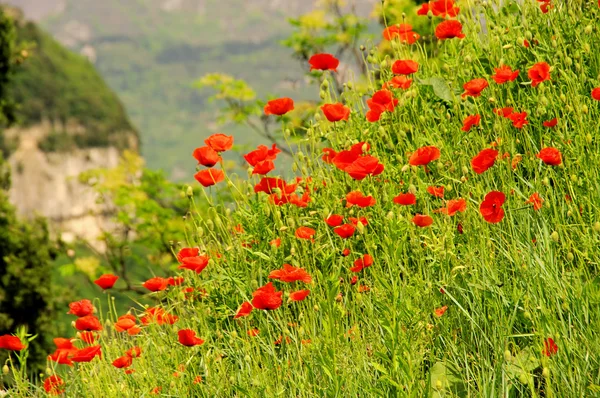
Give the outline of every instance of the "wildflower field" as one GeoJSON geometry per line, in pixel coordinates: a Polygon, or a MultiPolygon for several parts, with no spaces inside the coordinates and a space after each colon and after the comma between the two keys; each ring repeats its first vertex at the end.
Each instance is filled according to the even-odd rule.
{"type": "Polygon", "coordinates": [[[3,373],[12,380],[9,396],[128,397],[148,396],[265,397],[359,396],[462,397],[600,397],[600,14],[599,1],[471,1],[460,7],[450,0],[434,0],[383,31],[379,50],[366,47],[362,53],[369,72],[364,80],[346,82],[340,95],[333,85],[339,62],[333,54],[312,54],[309,67],[319,75],[321,104],[302,137],[293,137],[287,113],[294,110],[293,98],[279,98],[266,103],[263,113],[281,122],[282,136],[300,143],[292,146],[295,178],[283,178],[291,172],[274,168],[281,149],[263,144],[246,155],[250,178],[240,178],[221,169],[220,154],[231,149],[235,138],[225,133],[202,138],[189,160],[190,174],[197,163],[195,178],[206,196],[210,209],[198,209],[191,193],[185,242],[173,242],[173,276],[141,281],[157,305],[144,308],[133,303],[130,313],[115,313],[110,289],[121,282],[109,274],[97,279],[98,295],[70,304],[74,334],[55,338],[56,351],[49,354],[48,369],[35,384],[27,378],[27,336],[0,336],[0,347],[12,351],[3,373]],[[429,30],[415,32],[411,26],[418,17],[430,20],[429,30]],[[230,201],[219,201],[215,191],[227,191],[230,201]]]}

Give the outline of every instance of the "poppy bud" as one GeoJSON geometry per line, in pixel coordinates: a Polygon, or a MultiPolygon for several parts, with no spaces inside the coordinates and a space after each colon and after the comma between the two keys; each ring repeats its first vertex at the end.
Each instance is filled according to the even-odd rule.
{"type": "Polygon", "coordinates": [[[567,259],[568,261],[572,261],[574,260],[574,256],[573,253],[569,252],[567,255],[567,259]]]}
{"type": "Polygon", "coordinates": [[[409,170],[410,166],[408,165],[404,165],[401,170],[403,172],[405,172],[409,170]]]}
{"type": "Polygon", "coordinates": [[[8,365],[5,364],[2,368],[2,372],[4,375],[8,375],[8,374],[10,370],[8,366],[8,365]]]}
{"type": "Polygon", "coordinates": [[[504,353],[504,357],[505,361],[510,361],[512,359],[512,355],[510,351],[508,350],[507,349],[504,353]]]}
{"type": "Polygon", "coordinates": [[[416,186],[412,184],[410,184],[408,188],[408,192],[413,193],[411,194],[416,194],[417,190],[416,186]]]}
{"type": "Polygon", "coordinates": [[[581,108],[581,112],[584,114],[588,114],[589,110],[587,105],[583,104],[581,108]]]}
{"type": "Polygon", "coordinates": [[[359,45],[361,46],[359,48],[361,52],[364,52],[366,49],[367,48],[363,45],[359,45]]]}
{"type": "Polygon", "coordinates": [[[364,232],[364,224],[360,221],[358,221],[356,225],[356,227],[359,232],[359,233],[363,234],[364,232]]]}
{"type": "Polygon", "coordinates": [[[596,232],[600,232],[600,222],[595,222],[593,226],[593,230],[596,232]]]}
{"type": "Polygon", "coordinates": [[[297,163],[293,163],[292,165],[292,169],[295,173],[296,171],[297,173],[298,167],[297,163]]]}
{"type": "Polygon", "coordinates": [[[592,135],[589,133],[588,133],[585,138],[586,138],[586,142],[589,144],[591,144],[593,139],[592,135]]]}
{"type": "Polygon", "coordinates": [[[504,49],[509,49],[513,47],[513,45],[511,44],[507,44],[502,47],[504,49]]]}
{"type": "Polygon", "coordinates": [[[558,242],[559,240],[559,235],[557,231],[553,231],[550,236],[551,238],[554,242],[558,242]]]}
{"type": "Polygon", "coordinates": [[[551,375],[550,374],[549,368],[545,367],[544,367],[542,372],[542,376],[546,378],[547,378],[551,375]]]}
{"type": "Polygon", "coordinates": [[[327,90],[329,88],[329,84],[328,80],[324,80],[321,85],[321,89],[323,90],[327,90]]]}
{"type": "Polygon", "coordinates": [[[435,389],[439,390],[443,389],[443,384],[441,380],[437,380],[435,384],[435,389]]]}
{"type": "Polygon", "coordinates": [[[591,51],[591,47],[590,47],[589,43],[585,43],[583,47],[583,49],[585,53],[589,53],[591,51]]]}
{"type": "Polygon", "coordinates": [[[291,256],[295,255],[296,251],[297,250],[293,247],[291,247],[290,250],[290,255],[293,255],[291,256]]]}
{"type": "Polygon", "coordinates": [[[319,311],[319,309],[318,305],[314,305],[313,309],[315,310],[313,311],[319,311]]]}
{"type": "Polygon", "coordinates": [[[190,186],[188,186],[186,190],[186,194],[188,198],[193,196],[193,188],[190,186]]]}
{"type": "Polygon", "coordinates": [[[348,82],[346,83],[348,88],[348,89],[352,90],[353,88],[354,87],[352,82],[348,82]]]}
{"type": "Polygon", "coordinates": [[[532,32],[528,30],[528,31],[525,32],[525,37],[527,40],[531,40],[532,38],[532,32]]]}
{"type": "Polygon", "coordinates": [[[386,218],[390,220],[394,218],[394,214],[393,211],[389,211],[386,216],[386,218]]]}
{"type": "Polygon", "coordinates": [[[556,48],[558,44],[556,40],[552,40],[551,42],[552,46],[556,48]]]}

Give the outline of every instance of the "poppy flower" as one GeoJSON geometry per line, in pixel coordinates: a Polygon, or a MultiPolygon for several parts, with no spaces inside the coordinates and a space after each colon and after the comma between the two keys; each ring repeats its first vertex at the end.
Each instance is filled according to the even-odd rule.
{"type": "Polygon", "coordinates": [[[45,379],[43,385],[46,392],[51,395],[59,395],[63,394],[65,390],[64,385],[65,387],[65,382],[60,377],[56,375],[52,375],[45,379]]]}
{"type": "Polygon", "coordinates": [[[164,278],[160,277],[154,277],[149,279],[141,285],[143,286],[147,289],[153,292],[161,291],[165,290],[168,286],[168,280],[164,278]]]}
{"type": "Polygon", "coordinates": [[[496,83],[501,84],[511,81],[512,82],[517,78],[519,74],[519,70],[512,71],[511,67],[505,65],[498,68],[494,68],[495,74],[491,76],[496,83]]]}
{"type": "Polygon", "coordinates": [[[548,121],[544,121],[543,124],[544,128],[545,127],[551,128],[556,126],[558,122],[558,120],[556,117],[548,121]]]}
{"type": "Polygon", "coordinates": [[[4,335],[0,336],[0,349],[5,349],[11,351],[19,351],[25,348],[21,341],[18,337],[6,334],[7,335],[4,335]]]}
{"type": "Polygon", "coordinates": [[[181,285],[184,281],[184,278],[182,277],[174,277],[170,276],[172,277],[167,278],[167,284],[171,286],[177,286],[181,285]]]}
{"type": "Polygon", "coordinates": [[[413,152],[409,160],[409,164],[412,166],[427,166],[431,162],[438,159],[440,156],[440,151],[437,147],[433,146],[425,146],[427,147],[422,147],[413,152]]]}
{"type": "Polygon", "coordinates": [[[96,336],[93,332],[89,331],[83,331],[78,333],[79,338],[83,341],[88,344],[93,344],[96,340],[96,336]]]}
{"type": "Polygon", "coordinates": [[[434,311],[434,314],[438,317],[439,317],[443,316],[446,311],[447,311],[448,307],[449,306],[444,306],[440,308],[439,308],[434,311]]]}
{"type": "Polygon", "coordinates": [[[325,221],[330,227],[336,227],[340,226],[343,222],[343,216],[334,214],[334,215],[329,216],[325,221]]]}
{"type": "Polygon", "coordinates": [[[376,199],[371,196],[365,196],[359,191],[354,191],[346,194],[346,207],[350,207],[354,205],[358,206],[362,208],[372,206],[376,204],[376,199]]]}
{"type": "Polygon", "coordinates": [[[467,96],[478,97],[480,96],[482,91],[489,86],[489,84],[486,79],[482,78],[476,78],[464,84],[463,87],[465,91],[461,96],[463,98],[467,96]]]}
{"type": "Polygon", "coordinates": [[[430,226],[433,222],[433,220],[431,216],[418,214],[413,217],[411,221],[417,226],[420,227],[426,227],[430,226]]]}
{"type": "Polygon", "coordinates": [[[460,10],[459,8],[454,6],[454,0],[437,0],[432,2],[431,2],[429,8],[434,15],[443,18],[456,18],[460,10]]]}
{"type": "Polygon", "coordinates": [[[501,206],[505,203],[506,197],[504,193],[497,191],[491,191],[485,196],[484,200],[480,205],[480,212],[485,220],[490,223],[498,223],[503,219],[504,215],[504,211],[501,206]]]}
{"type": "Polygon", "coordinates": [[[397,196],[393,198],[393,203],[405,206],[412,205],[416,204],[416,196],[412,193],[402,193],[397,196]]]}
{"type": "Polygon", "coordinates": [[[290,293],[289,298],[290,301],[302,301],[310,294],[310,290],[298,290],[300,291],[295,291],[290,293]]]}
{"type": "Polygon", "coordinates": [[[399,75],[401,76],[396,76],[394,77],[383,85],[383,88],[386,89],[390,87],[407,90],[406,89],[410,88],[411,84],[413,80],[408,78],[403,75],[399,75]]]}
{"type": "Polygon", "coordinates": [[[507,118],[513,113],[514,109],[515,108],[510,107],[507,107],[503,108],[496,108],[492,111],[496,114],[505,118],[507,118]]]}
{"type": "Polygon", "coordinates": [[[212,135],[205,140],[205,144],[212,149],[217,152],[221,152],[229,150],[232,148],[234,139],[233,140],[233,136],[227,136],[221,133],[217,133],[212,135]]]}
{"type": "Polygon", "coordinates": [[[287,184],[287,182],[279,178],[269,177],[263,177],[258,184],[254,185],[254,192],[257,193],[262,192],[268,194],[272,194],[278,191],[285,195],[292,194],[297,188],[298,184],[287,184]]]}
{"type": "Polygon", "coordinates": [[[277,292],[273,286],[272,282],[270,282],[256,290],[253,294],[252,304],[254,308],[266,310],[272,310],[276,309],[280,307],[282,303],[282,291],[277,292]]]}
{"type": "Polygon", "coordinates": [[[292,99],[287,97],[283,97],[278,99],[272,100],[265,105],[264,110],[265,115],[275,115],[280,116],[285,114],[289,112],[294,109],[294,103],[292,99]]]}
{"type": "Polygon", "coordinates": [[[75,323],[75,328],[80,331],[98,331],[103,329],[99,320],[96,316],[90,315],[78,318],[75,323]]]}
{"type": "Polygon", "coordinates": [[[135,346],[126,351],[126,355],[132,358],[137,358],[141,356],[141,348],[137,346],[135,346]]]}
{"type": "Polygon", "coordinates": [[[312,280],[311,276],[303,269],[298,267],[294,267],[289,264],[284,264],[282,269],[272,271],[268,276],[269,279],[274,279],[279,280],[283,282],[289,283],[299,281],[306,283],[310,283],[312,280]]]}
{"type": "Polygon", "coordinates": [[[358,223],[359,221],[364,226],[368,225],[368,220],[364,217],[357,218],[353,217],[349,217],[349,219],[354,226],[356,226],[358,223]]]}
{"type": "Polygon", "coordinates": [[[515,112],[507,116],[507,118],[511,120],[513,122],[513,126],[520,129],[521,128],[525,125],[529,123],[526,119],[527,115],[527,112],[523,112],[519,113],[515,112]]]}
{"type": "Polygon", "coordinates": [[[196,336],[196,331],[189,329],[183,329],[178,331],[178,339],[181,344],[185,346],[190,347],[198,345],[203,345],[204,341],[196,336]]]}
{"type": "Polygon", "coordinates": [[[295,232],[295,236],[300,239],[310,240],[314,240],[313,237],[315,233],[315,230],[309,227],[306,227],[302,226],[298,228],[297,228],[295,232]]]}
{"type": "Polygon", "coordinates": [[[384,169],[384,165],[379,162],[378,158],[373,156],[368,155],[359,157],[353,162],[343,170],[352,178],[356,180],[361,180],[365,178],[370,175],[374,176],[378,175],[382,173],[384,169]]]}
{"type": "Polygon", "coordinates": [[[423,3],[419,9],[417,11],[417,15],[422,16],[427,16],[430,10],[429,3],[423,3]]]}
{"type": "Polygon", "coordinates": [[[493,166],[497,158],[499,151],[492,149],[488,148],[479,152],[476,156],[472,158],[471,163],[472,168],[477,174],[481,174],[493,166]]]}
{"type": "Polygon", "coordinates": [[[115,329],[119,332],[123,332],[129,329],[130,329],[136,325],[136,321],[135,316],[131,315],[132,314],[128,314],[126,315],[120,316],[115,324],[115,329]]]}
{"type": "Polygon", "coordinates": [[[366,119],[370,122],[374,122],[379,120],[382,113],[387,112],[393,112],[399,101],[398,99],[394,98],[393,93],[387,89],[383,89],[378,91],[373,94],[372,98],[367,100],[367,106],[369,107],[369,111],[366,114],[366,119]]]}
{"type": "Polygon", "coordinates": [[[72,343],[73,339],[62,338],[54,338],[53,341],[57,348],[56,348],[55,352],[49,355],[48,359],[60,364],[64,364],[70,366],[74,365],[70,359],[78,349],[72,343]]]}
{"type": "Polygon", "coordinates": [[[558,353],[558,347],[557,345],[553,339],[549,337],[549,338],[545,339],[544,344],[543,354],[548,357],[550,357],[558,353]]]}
{"type": "Polygon", "coordinates": [[[372,256],[368,254],[364,254],[360,259],[355,260],[354,265],[350,270],[351,271],[357,273],[361,271],[365,268],[370,267],[373,263],[374,261],[372,256]]]}
{"type": "Polygon", "coordinates": [[[322,159],[325,162],[331,164],[333,160],[337,154],[337,152],[331,148],[325,148],[321,151],[323,152],[322,159]]]}
{"type": "Polygon", "coordinates": [[[342,252],[342,256],[346,257],[347,256],[352,253],[351,252],[348,248],[345,248],[342,252]]]}
{"type": "Polygon", "coordinates": [[[354,235],[356,228],[353,224],[344,224],[334,229],[334,233],[341,237],[341,238],[346,239],[354,235]]]}
{"type": "Polygon", "coordinates": [[[540,197],[538,193],[537,192],[532,194],[526,202],[526,203],[534,205],[533,206],[534,210],[539,211],[542,207],[542,205],[544,200],[540,197]]]}
{"type": "Polygon", "coordinates": [[[545,14],[549,12],[549,10],[553,8],[553,6],[550,2],[550,0],[546,0],[548,1],[542,1],[540,4],[540,10],[545,14]]]}
{"type": "Polygon", "coordinates": [[[481,118],[479,114],[475,114],[477,115],[471,115],[466,117],[463,122],[463,126],[461,129],[462,131],[467,132],[474,126],[479,125],[480,123],[481,118]]]}
{"type": "Polygon", "coordinates": [[[427,188],[427,192],[433,196],[435,197],[442,198],[444,197],[444,187],[442,186],[430,186],[427,188]]]}
{"type": "Polygon", "coordinates": [[[257,149],[252,151],[245,155],[244,154],[244,158],[252,167],[257,166],[260,162],[267,161],[271,161],[276,159],[277,154],[281,152],[274,143],[270,149],[264,145],[258,145],[257,149]]]}
{"type": "Polygon", "coordinates": [[[447,20],[442,22],[436,27],[435,31],[435,35],[439,40],[457,38],[462,39],[466,36],[462,31],[462,25],[459,21],[455,20],[447,20]]]}
{"type": "Polygon", "coordinates": [[[392,72],[397,75],[408,75],[413,74],[417,72],[419,67],[418,63],[412,60],[396,60],[392,66],[392,72]]]}
{"type": "Polygon", "coordinates": [[[351,112],[349,107],[345,106],[339,102],[334,104],[325,104],[320,107],[328,121],[333,122],[337,122],[343,120],[347,121],[351,112]]]}
{"type": "Polygon", "coordinates": [[[194,256],[184,257],[180,259],[181,264],[179,265],[178,269],[186,269],[194,271],[199,274],[205,269],[209,262],[209,258],[204,255],[200,256],[194,256]]]}
{"type": "Polygon", "coordinates": [[[600,101],[600,87],[596,87],[598,88],[594,88],[591,92],[591,97],[595,100],[600,101]]]}
{"type": "Polygon", "coordinates": [[[260,332],[259,329],[255,328],[253,329],[251,329],[246,332],[248,336],[253,337],[258,336],[260,332]]]}
{"type": "Polygon", "coordinates": [[[546,147],[541,150],[536,156],[540,159],[546,164],[554,166],[560,165],[562,161],[561,153],[558,149],[551,147],[546,147]]]}
{"type": "Polygon", "coordinates": [[[198,172],[193,176],[202,186],[207,187],[214,185],[224,180],[224,173],[222,170],[210,169],[206,169],[198,172]]]}
{"type": "Polygon", "coordinates": [[[275,166],[273,162],[270,160],[266,160],[264,161],[258,162],[254,167],[252,174],[253,175],[257,174],[260,175],[265,175],[269,173],[270,171],[274,170],[275,166]]]}
{"type": "Polygon", "coordinates": [[[252,304],[249,302],[244,302],[240,307],[236,313],[236,314],[233,319],[239,319],[237,318],[248,316],[252,312],[253,308],[252,304]]]}
{"type": "Polygon", "coordinates": [[[92,314],[94,311],[94,307],[91,301],[87,299],[84,299],[79,301],[70,303],[69,305],[70,311],[66,314],[72,314],[78,317],[80,317],[92,314]]]}
{"type": "Polygon", "coordinates": [[[132,365],[132,358],[126,355],[116,358],[112,363],[113,366],[120,369],[123,368],[127,368],[132,365]]]}
{"type": "Polygon", "coordinates": [[[461,198],[457,199],[449,200],[443,212],[449,216],[453,216],[458,212],[465,212],[467,207],[467,203],[465,199],[464,198],[461,198]]]}
{"type": "Polygon", "coordinates": [[[330,54],[314,54],[308,61],[311,67],[310,71],[317,69],[318,70],[331,70],[337,73],[337,68],[339,65],[339,60],[330,54]]]}
{"type": "Polygon", "coordinates": [[[70,359],[74,362],[89,362],[97,356],[101,357],[101,345],[92,346],[81,349],[76,351],[70,359]]]}
{"type": "Polygon", "coordinates": [[[98,278],[98,279],[94,281],[95,284],[99,286],[104,290],[112,288],[117,280],[119,279],[119,277],[112,274],[103,274],[103,275],[98,278]]]}
{"type": "Polygon", "coordinates": [[[276,247],[280,247],[281,243],[281,238],[277,238],[272,240],[268,243],[272,246],[276,247]]]}
{"type": "Polygon", "coordinates": [[[208,146],[203,146],[205,147],[200,147],[195,149],[193,153],[193,157],[197,160],[200,165],[207,167],[212,167],[218,163],[222,159],[219,155],[215,150],[208,146]]]}
{"type": "Polygon", "coordinates": [[[535,87],[544,81],[550,80],[550,66],[545,62],[539,62],[534,65],[530,68],[528,72],[528,76],[532,81],[532,87],[535,87]]]}
{"type": "Polygon", "coordinates": [[[398,39],[402,43],[409,44],[414,44],[420,38],[419,34],[412,31],[412,26],[408,24],[398,24],[385,28],[382,34],[384,39],[390,41],[394,39],[398,39]]]}

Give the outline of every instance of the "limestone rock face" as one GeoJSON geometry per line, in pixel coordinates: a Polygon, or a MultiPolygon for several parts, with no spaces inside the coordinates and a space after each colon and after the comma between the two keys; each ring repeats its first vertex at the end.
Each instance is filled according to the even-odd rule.
{"type": "Polygon", "coordinates": [[[97,196],[90,188],[79,182],[78,177],[81,172],[97,168],[112,168],[118,165],[120,153],[115,147],[78,149],[67,152],[44,152],[38,148],[38,141],[48,133],[49,127],[44,123],[24,129],[11,129],[10,135],[18,135],[20,143],[17,149],[8,159],[12,173],[12,185],[9,193],[11,202],[15,205],[19,215],[28,219],[37,215],[48,218],[53,232],[60,234],[65,241],[72,241],[78,237],[93,243],[103,230],[110,228],[104,205],[97,202],[97,196]]]}

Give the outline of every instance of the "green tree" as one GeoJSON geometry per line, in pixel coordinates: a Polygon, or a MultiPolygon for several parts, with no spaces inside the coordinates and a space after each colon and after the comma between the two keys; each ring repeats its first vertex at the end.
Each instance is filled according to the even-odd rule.
{"type": "MultiPolygon", "coordinates": [[[[16,333],[18,329],[24,328],[30,334],[39,336],[29,343],[28,356],[34,365],[33,369],[41,369],[49,348],[48,343],[52,335],[52,321],[56,314],[55,301],[56,294],[51,277],[51,262],[55,255],[55,250],[50,240],[46,222],[42,219],[37,219],[30,223],[24,223],[17,219],[14,207],[9,203],[7,191],[10,185],[10,177],[8,166],[0,153],[0,335],[16,333]]],[[[14,104],[8,94],[7,87],[10,81],[16,61],[15,33],[13,24],[9,16],[0,9],[0,121],[5,128],[14,122],[14,104]]],[[[0,350],[0,363],[6,359],[6,351],[0,350]]]]}

